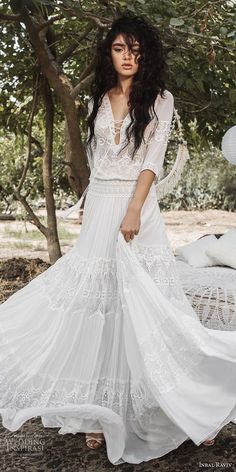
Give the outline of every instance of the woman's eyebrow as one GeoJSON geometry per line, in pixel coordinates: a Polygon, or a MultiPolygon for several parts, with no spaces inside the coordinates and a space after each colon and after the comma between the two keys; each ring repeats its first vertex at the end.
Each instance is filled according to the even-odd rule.
{"type": "Polygon", "coordinates": [[[112,46],[125,46],[125,43],[120,43],[116,42],[118,43],[113,43],[112,46]]]}
{"type": "MultiPolygon", "coordinates": [[[[113,43],[112,46],[126,46],[126,44],[125,43],[121,43],[115,42],[117,43],[113,43]]],[[[138,43],[134,43],[133,46],[137,46],[140,44],[138,43]]]]}

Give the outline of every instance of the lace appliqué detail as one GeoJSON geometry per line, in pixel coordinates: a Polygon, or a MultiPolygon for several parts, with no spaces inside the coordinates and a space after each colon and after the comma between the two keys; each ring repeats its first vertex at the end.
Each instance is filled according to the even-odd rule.
{"type": "MultiPolygon", "coordinates": [[[[155,390],[155,396],[168,392],[180,383],[185,375],[192,371],[203,359],[202,346],[207,344],[207,333],[203,333],[203,328],[196,314],[186,298],[177,273],[173,254],[168,246],[145,246],[136,243],[131,246],[143,268],[148,272],[166,299],[166,303],[172,303],[172,309],[168,306],[166,310],[157,303],[156,308],[156,316],[152,318],[150,330],[144,335],[142,330],[136,330],[137,341],[141,354],[141,358],[144,363],[145,369],[149,374],[150,383],[148,387],[151,391],[155,390]],[[185,315],[179,321],[180,312],[185,315]]],[[[132,287],[137,284],[137,277],[142,277],[142,273],[124,262],[123,260],[121,266],[123,286],[122,305],[125,315],[128,316],[129,309],[126,300],[132,287]]],[[[153,298],[150,307],[152,311],[155,302],[153,298]]]]}
{"type": "Polygon", "coordinates": [[[168,120],[159,120],[156,127],[153,127],[152,131],[149,137],[148,142],[149,145],[154,142],[158,142],[156,143],[162,142],[167,143],[168,141],[170,130],[170,121],[168,120]]]}
{"type": "Polygon", "coordinates": [[[191,372],[203,359],[203,355],[199,347],[199,343],[193,343],[189,336],[189,327],[183,325],[181,329],[180,328],[174,329],[172,319],[166,318],[164,322],[140,341],[140,347],[145,366],[150,375],[151,380],[156,390],[157,395],[159,391],[162,394],[166,393],[176,387],[182,381],[184,376],[191,372]]]}
{"type": "Polygon", "coordinates": [[[125,181],[115,180],[109,181],[108,180],[106,184],[104,184],[104,180],[94,179],[94,180],[90,186],[88,195],[94,195],[98,197],[98,198],[102,196],[112,197],[116,195],[120,197],[132,197],[134,191],[136,186],[136,182],[134,181],[125,181]]]}
{"type": "Polygon", "coordinates": [[[134,243],[132,247],[142,266],[148,273],[165,296],[169,299],[173,299],[186,302],[185,296],[176,267],[175,258],[169,246],[168,245],[152,246],[147,246],[135,243],[134,243]]]}
{"type": "Polygon", "coordinates": [[[77,253],[78,249],[76,247],[76,251],[72,250],[61,258],[51,267],[31,282],[37,284],[40,293],[48,299],[49,303],[49,307],[53,310],[59,310],[68,311],[71,316],[83,316],[89,319],[95,316],[99,316],[103,319],[111,315],[115,317],[120,316],[121,310],[119,305],[119,301],[116,278],[116,261],[112,259],[104,259],[100,258],[94,259],[88,259],[84,258],[77,253]]]}
{"type": "MultiPolygon", "coordinates": [[[[167,143],[171,120],[165,120],[160,117],[158,123],[155,116],[147,126],[144,133],[144,139],[132,159],[134,144],[134,137],[132,136],[130,141],[127,145],[126,130],[131,121],[131,115],[127,114],[119,128],[119,143],[115,144],[115,136],[116,132],[114,119],[109,100],[106,93],[98,110],[95,122],[94,131],[95,135],[93,149],[93,155],[88,158],[93,161],[93,175],[101,179],[107,179],[137,180],[145,160],[146,155],[153,143],[157,145],[153,156],[153,167],[148,167],[158,175],[164,159],[164,145],[167,143]],[[160,142],[161,148],[157,149],[160,142]]],[[[156,184],[158,177],[155,177],[156,184]]],[[[152,160],[148,159],[149,164],[152,160]]],[[[163,103],[160,104],[162,109],[163,103]]]]}
{"type": "Polygon", "coordinates": [[[89,403],[110,409],[125,420],[137,420],[148,423],[154,413],[153,409],[158,408],[157,402],[151,395],[143,381],[137,384],[128,379],[124,381],[106,377],[101,377],[95,381],[85,382],[74,379],[67,378],[59,379],[46,374],[45,375],[26,371],[18,364],[16,356],[11,353],[7,345],[8,354],[1,366],[0,387],[0,406],[9,410],[8,417],[14,417],[18,410],[29,407],[34,407],[39,408],[62,407],[66,405],[88,405],[89,403]]]}

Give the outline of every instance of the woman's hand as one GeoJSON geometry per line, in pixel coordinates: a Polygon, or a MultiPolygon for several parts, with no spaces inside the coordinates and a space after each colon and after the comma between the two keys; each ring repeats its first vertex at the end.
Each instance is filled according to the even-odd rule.
{"type": "Polygon", "coordinates": [[[140,210],[135,208],[129,207],[123,220],[120,226],[120,229],[126,241],[127,242],[135,238],[133,237],[138,234],[140,227],[140,210]]]}

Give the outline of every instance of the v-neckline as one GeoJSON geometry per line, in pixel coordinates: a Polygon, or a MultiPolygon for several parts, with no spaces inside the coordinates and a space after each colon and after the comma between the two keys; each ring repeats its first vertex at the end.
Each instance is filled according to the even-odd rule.
{"type": "Polygon", "coordinates": [[[119,120],[119,121],[114,119],[114,116],[112,108],[110,99],[107,91],[104,96],[106,100],[108,105],[107,107],[109,122],[109,127],[111,124],[112,128],[112,133],[115,147],[116,146],[120,146],[121,142],[121,131],[123,127],[124,123],[130,115],[130,112],[127,113],[123,120],[119,120]],[[115,123],[119,123],[118,122],[122,123],[119,129],[119,143],[116,143],[115,140],[115,123]]]}

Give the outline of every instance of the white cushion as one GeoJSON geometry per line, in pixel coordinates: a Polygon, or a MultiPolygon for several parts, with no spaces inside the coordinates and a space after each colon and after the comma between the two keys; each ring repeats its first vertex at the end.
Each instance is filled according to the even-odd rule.
{"type": "Polygon", "coordinates": [[[206,252],[211,246],[211,245],[216,243],[217,239],[215,235],[208,235],[197,240],[193,242],[176,248],[176,254],[181,257],[179,258],[186,262],[190,265],[196,267],[207,267],[215,265],[214,261],[210,258],[206,252]]]}
{"type": "Polygon", "coordinates": [[[214,243],[211,247],[207,249],[206,253],[213,261],[217,265],[225,265],[236,269],[236,229],[230,229],[214,243]]]}

